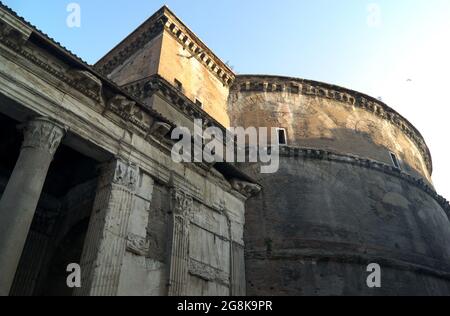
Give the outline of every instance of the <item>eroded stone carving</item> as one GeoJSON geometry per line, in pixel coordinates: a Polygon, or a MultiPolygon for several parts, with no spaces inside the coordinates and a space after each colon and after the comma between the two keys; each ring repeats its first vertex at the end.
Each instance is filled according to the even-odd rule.
{"type": "Polygon", "coordinates": [[[189,272],[190,274],[206,281],[215,282],[229,287],[229,275],[225,272],[215,268],[208,265],[191,259],[189,262],[189,272]]]}
{"type": "Polygon", "coordinates": [[[242,194],[248,198],[249,198],[257,194],[261,191],[261,187],[258,185],[244,181],[239,180],[234,178],[231,182],[232,188],[242,194]]]}
{"type": "Polygon", "coordinates": [[[162,122],[155,122],[151,129],[150,128],[150,133],[156,136],[163,137],[165,137],[170,131],[172,127],[170,126],[172,125],[162,122]]]}
{"type": "Polygon", "coordinates": [[[81,70],[71,70],[68,74],[69,78],[71,78],[78,87],[91,92],[95,95],[95,99],[101,102],[103,101],[102,92],[103,84],[101,80],[89,72],[81,70]]]}
{"type": "Polygon", "coordinates": [[[29,147],[43,150],[47,151],[50,155],[54,155],[62,140],[66,132],[66,128],[48,119],[44,118],[38,118],[31,121],[25,125],[24,130],[24,141],[22,147],[25,148],[29,147]]]}
{"type": "Polygon", "coordinates": [[[138,174],[138,169],[136,165],[131,163],[126,163],[120,160],[117,161],[117,162],[113,179],[113,183],[119,185],[126,187],[133,191],[136,189],[136,184],[138,180],[139,172],[138,174]]]}
{"type": "Polygon", "coordinates": [[[187,194],[182,191],[178,190],[174,190],[173,193],[173,210],[174,214],[184,216],[182,217],[187,217],[192,213],[193,207],[193,198],[187,194]]]}
{"type": "Polygon", "coordinates": [[[133,234],[129,234],[127,237],[127,251],[139,256],[148,256],[150,250],[150,244],[148,240],[147,239],[137,235],[133,234]]]}

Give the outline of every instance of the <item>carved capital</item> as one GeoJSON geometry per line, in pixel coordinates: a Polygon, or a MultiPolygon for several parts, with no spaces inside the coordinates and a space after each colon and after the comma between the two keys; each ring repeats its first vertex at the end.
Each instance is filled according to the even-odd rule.
{"type": "Polygon", "coordinates": [[[192,213],[193,209],[193,198],[187,194],[182,191],[174,189],[172,198],[173,204],[173,208],[172,208],[175,215],[180,215],[186,218],[187,217],[192,213]]]}
{"type": "Polygon", "coordinates": [[[138,179],[138,170],[136,165],[131,163],[125,163],[119,160],[118,159],[116,166],[114,177],[113,179],[113,183],[124,186],[130,189],[131,190],[135,190],[138,179]]]}
{"type": "Polygon", "coordinates": [[[233,179],[231,182],[232,188],[248,198],[258,194],[261,190],[261,188],[259,185],[236,179],[233,179]]]}
{"type": "Polygon", "coordinates": [[[123,161],[123,160],[118,159],[101,166],[102,174],[100,180],[100,186],[106,186],[112,184],[118,185],[126,188],[131,191],[135,191],[138,180],[139,175],[138,168],[135,164],[123,161]]]}
{"type": "Polygon", "coordinates": [[[66,132],[66,128],[46,118],[38,118],[27,123],[24,127],[24,140],[22,148],[33,148],[43,150],[48,152],[52,156],[54,155],[62,140],[66,132]]]}

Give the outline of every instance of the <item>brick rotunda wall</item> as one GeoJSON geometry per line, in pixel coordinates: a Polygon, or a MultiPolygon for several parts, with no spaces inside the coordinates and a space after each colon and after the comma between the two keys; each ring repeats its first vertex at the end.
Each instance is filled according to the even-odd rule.
{"type": "Polygon", "coordinates": [[[247,165],[246,169],[263,187],[261,194],[247,203],[245,231],[247,295],[321,295],[450,294],[450,207],[447,201],[435,193],[431,183],[431,157],[424,141],[417,130],[405,119],[381,102],[353,91],[324,84],[290,78],[245,76],[238,78],[231,93],[229,107],[232,126],[282,127],[288,131],[288,146],[282,148],[279,172],[275,174],[259,174],[259,165],[247,165]],[[369,263],[378,263],[382,269],[382,288],[370,290],[365,283],[369,274],[366,270],[369,263]],[[395,168],[390,156],[391,151],[399,157],[402,170],[395,168]]]}

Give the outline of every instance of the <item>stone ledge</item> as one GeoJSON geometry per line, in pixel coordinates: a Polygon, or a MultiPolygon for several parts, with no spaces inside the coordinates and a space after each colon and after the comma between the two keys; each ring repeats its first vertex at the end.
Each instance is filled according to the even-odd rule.
{"type": "Polygon", "coordinates": [[[382,172],[406,181],[425,192],[438,202],[439,205],[443,208],[450,220],[450,203],[445,198],[441,196],[422,179],[416,178],[392,166],[377,161],[350,155],[346,155],[330,151],[316,149],[293,147],[284,146],[280,148],[280,156],[291,157],[302,157],[306,159],[314,159],[344,163],[353,165],[382,172]]]}
{"type": "MultiPolygon", "coordinates": [[[[245,256],[247,260],[257,260],[280,261],[290,260],[299,262],[309,260],[317,262],[331,262],[366,265],[372,262],[376,262],[382,266],[415,273],[419,273],[445,279],[450,281],[450,270],[446,270],[445,262],[434,262],[436,267],[427,266],[422,264],[414,264],[399,258],[388,259],[391,255],[389,251],[385,253],[378,251],[372,251],[369,253],[365,253],[360,250],[368,251],[369,249],[363,246],[340,243],[313,241],[316,246],[306,246],[301,249],[289,249],[274,251],[270,253],[262,249],[258,250],[246,251],[245,256]]],[[[312,241],[304,240],[305,244],[312,241]]]]}

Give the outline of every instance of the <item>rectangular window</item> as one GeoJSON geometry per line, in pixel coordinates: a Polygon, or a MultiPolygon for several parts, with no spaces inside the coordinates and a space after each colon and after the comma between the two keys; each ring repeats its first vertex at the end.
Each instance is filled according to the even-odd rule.
{"type": "Polygon", "coordinates": [[[175,86],[179,91],[181,91],[183,90],[183,85],[179,80],[176,79],[174,80],[175,86]]]}
{"type": "Polygon", "coordinates": [[[399,161],[396,155],[397,154],[395,154],[391,152],[390,153],[391,159],[395,168],[400,169],[401,169],[399,161]]]}
{"type": "Polygon", "coordinates": [[[295,85],[291,85],[290,90],[292,94],[299,94],[300,90],[299,86],[295,85]]]}
{"type": "Polygon", "coordinates": [[[283,128],[277,128],[278,140],[279,145],[287,145],[287,137],[286,130],[283,128]]]}
{"type": "Polygon", "coordinates": [[[202,102],[197,99],[195,100],[195,104],[199,107],[203,109],[203,105],[202,102]]]}

